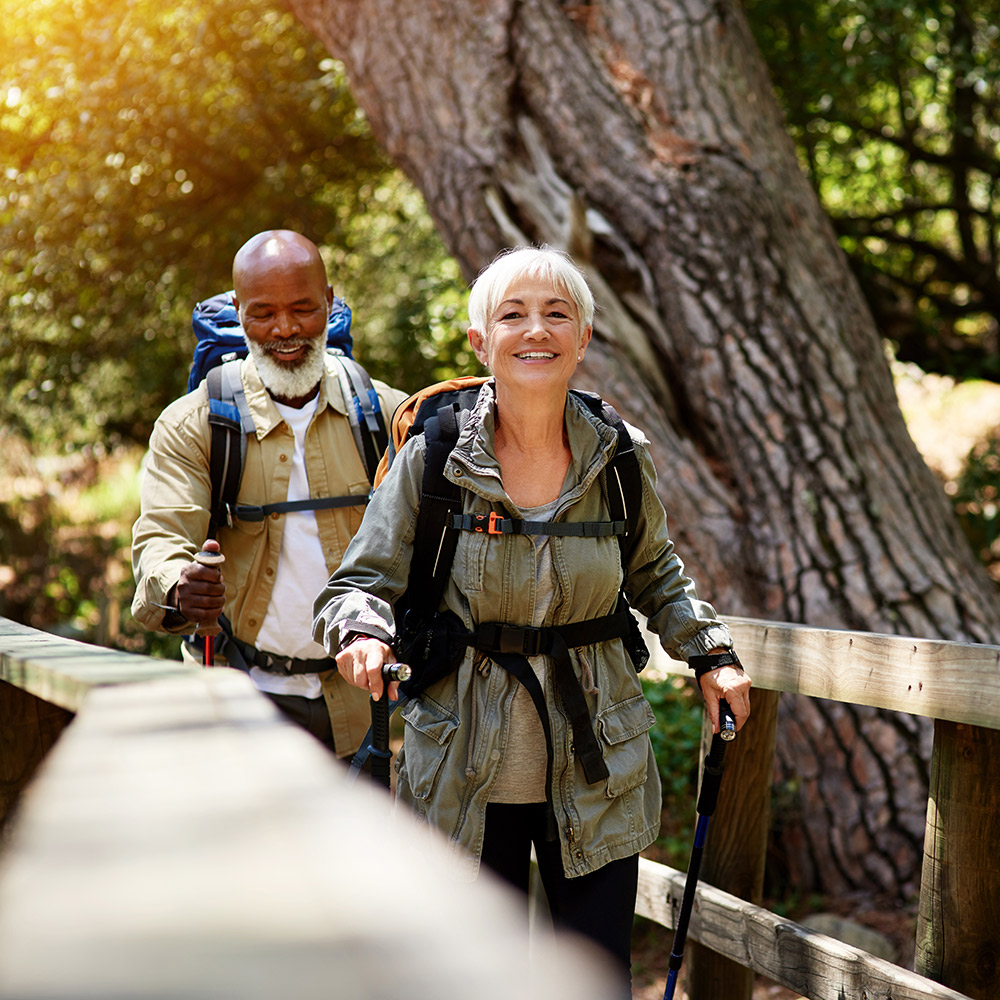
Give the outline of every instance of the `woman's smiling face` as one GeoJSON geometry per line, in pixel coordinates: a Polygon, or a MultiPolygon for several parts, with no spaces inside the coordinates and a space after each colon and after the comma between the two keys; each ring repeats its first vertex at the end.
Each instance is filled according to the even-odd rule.
{"type": "Polygon", "coordinates": [[[566,386],[583,356],[591,336],[591,326],[583,326],[578,308],[570,297],[547,280],[527,276],[512,283],[488,318],[486,335],[470,328],[469,338],[479,360],[490,368],[499,384],[534,386],[540,388],[546,384],[566,386]]]}

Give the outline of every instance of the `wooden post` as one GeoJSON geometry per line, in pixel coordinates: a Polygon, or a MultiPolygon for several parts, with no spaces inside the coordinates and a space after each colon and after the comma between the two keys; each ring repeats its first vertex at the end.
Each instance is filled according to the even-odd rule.
{"type": "Polygon", "coordinates": [[[44,701],[5,681],[0,681],[0,795],[0,829],[9,816],[23,788],[33,774],[38,765],[65,727],[74,718],[74,713],[44,701]]]}
{"type": "Polygon", "coordinates": [[[1000,771],[1000,730],[938,720],[935,726],[916,945],[915,971],[978,1000],[1000,999],[1000,793],[996,779],[1000,771]]]}
{"type": "MultiPolygon", "coordinates": [[[[779,695],[777,691],[754,689],[751,694],[752,713],[749,720],[728,750],[717,809],[710,822],[700,875],[701,880],[757,905],[761,902],[770,816],[770,802],[779,695]]],[[[751,997],[754,977],[753,971],[689,939],[686,956],[688,993],[691,1000],[747,1000],[751,997]]]]}

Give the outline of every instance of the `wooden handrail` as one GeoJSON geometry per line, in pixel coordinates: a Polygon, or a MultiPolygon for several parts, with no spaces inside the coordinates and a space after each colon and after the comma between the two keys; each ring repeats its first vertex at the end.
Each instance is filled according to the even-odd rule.
{"type": "MultiPolygon", "coordinates": [[[[975,768],[984,733],[1000,744],[1000,647],[807,627],[791,624],[728,617],[728,623],[759,690],[802,694],[936,718],[935,773],[950,783],[961,772],[964,788],[979,788],[975,768]]],[[[841,944],[704,884],[699,887],[689,938],[814,1000],[837,1000],[841,997],[906,1000],[958,1000],[963,994],[841,944]]],[[[95,719],[95,692],[110,688],[142,692],[140,702],[156,705],[167,686],[178,685],[211,691],[231,679],[244,685],[240,698],[259,709],[263,704],[273,725],[282,726],[311,751],[308,737],[284,725],[246,678],[231,671],[206,671],[171,661],[159,661],[73,643],[0,619],[0,681],[33,697],[87,717],[95,719]]],[[[684,876],[643,859],[637,912],[669,927],[684,876]]],[[[936,921],[955,920],[946,898],[947,868],[936,856],[930,866],[935,896],[921,902],[922,917],[932,930],[936,921]]],[[[9,872],[18,862],[7,859],[0,876],[0,960],[12,934],[11,922],[24,904],[20,896],[9,906],[9,872]]],[[[654,640],[651,644],[653,670],[687,675],[687,665],[667,658],[654,640]]],[[[73,746],[60,739],[57,775],[80,772],[72,763],[73,746]]],[[[231,699],[208,695],[226,730],[233,722],[231,699]]],[[[244,762],[258,752],[253,732],[242,733],[240,759],[244,762]]],[[[54,794],[50,773],[31,797],[49,804],[54,794]]],[[[182,710],[167,727],[182,748],[185,714],[182,710]]],[[[928,820],[945,829],[944,795],[928,820]]],[[[140,765],[130,760],[123,742],[117,761],[126,772],[140,765]]],[[[32,829],[28,839],[44,843],[51,833],[43,824],[32,829]]],[[[212,814],[212,802],[205,802],[200,817],[212,814]]],[[[225,840],[239,832],[223,830],[215,835],[225,840]]],[[[991,995],[969,990],[970,997],[991,995]]],[[[300,836],[293,824],[289,836],[300,836]]],[[[25,946],[20,931],[13,936],[25,946]]]]}
{"type": "Polygon", "coordinates": [[[287,722],[244,674],[231,669],[193,670],[146,658],[102,651],[0,621],[0,691],[18,683],[60,697],[77,711],[23,795],[0,857],[0,997],[211,998],[222,1000],[326,1000],[330,997],[405,997],[409,1000],[603,1000],[614,992],[604,964],[576,941],[529,941],[522,907],[503,886],[488,878],[469,883],[445,840],[392,804],[383,788],[348,781],[347,769],[302,729],[287,722]]]}
{"type": "MultiPolygon", "coordinates": [[[[795,624],[724,617],[742,659],[752,674],[754,687],[903,712],[916,715],[991,728],[1000,728],[1000,646],[829,629],[818,629],[795,624]]],[[[651,665],[669,674],[691,674],[685,663],[669,658],[656,643],[650,642],[651,665]]]]}

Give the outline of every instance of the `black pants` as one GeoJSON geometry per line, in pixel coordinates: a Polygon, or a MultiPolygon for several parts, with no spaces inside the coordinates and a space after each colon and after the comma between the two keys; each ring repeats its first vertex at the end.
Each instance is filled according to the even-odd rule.
{"type": "Polygon", "coordinates": [[[319,740],[331,751],[336,751],[331,721],[324,697],[312,699],[302,696],[284,695],[267,692],[262,692],[278,707],[285,716],[306,730],[319,740]]]}
{"type": "Polygon", "coordinates": [[[545,840],[545,804],[491,804],[487,807],[482,862],[505,881],[527,893],[530,869],[530,851],[533,843],[540,874],[554,923],[584,935],[606,951],[622,974],[622,998],[631,998],[631,936],[638,880],[638,854],[608,864],[590,874],[573,878],[564,876],[559,842],[545,840]]]}

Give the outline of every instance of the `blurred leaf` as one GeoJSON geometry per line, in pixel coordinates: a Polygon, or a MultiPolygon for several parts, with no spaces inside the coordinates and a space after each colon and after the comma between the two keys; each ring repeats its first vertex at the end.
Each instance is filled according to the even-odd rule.
{"type": "Polygon", "coordinates": [[[0,332],[0,370],[9,391],[0,402],[0,420],[43,447],[143,441],[164,404],[183,392],[194,339],[189,322],[193,303],[231,286],[231,257],[247,237],[267,228],[293,228],[330,247],[334,283],[355,310],[359,358],[370,350],[373,373],[393,381],[404,370],[414,386],[445,367],[465,331],[447,310],[462,299],[464,286],[428,220],[420,199],[377,149],[347,89],[341,69],[290,15],[261,0],[230,0],[156,3],[151,0],[30,0],[7,11],[0,29],[0,151],[6,178],[0,193],[0,295],[7,321],[0,332]]]}
{"type": "Polygon", "coordinates": [[[745,6],[804,165],[832,219],[882,331],[901,360],[917,362],[926,372],[1000,380],[1000,2],[985,0],[973,4],[903,0],[746,0],[745,6]]]}

